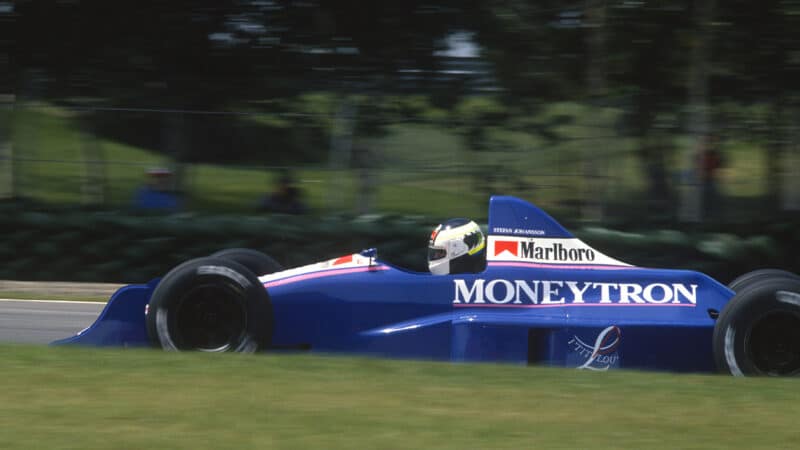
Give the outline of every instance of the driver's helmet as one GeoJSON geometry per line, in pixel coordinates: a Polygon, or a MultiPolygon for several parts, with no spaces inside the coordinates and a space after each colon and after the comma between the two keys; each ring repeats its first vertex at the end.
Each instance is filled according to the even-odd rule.
{"type": "Polygon", "coordinates": [[[486,245],[483,233],[478,225],[473,221],[462,218],[456,218],[447,221],[437,226],[432,232],[429,243],[428,260],[428,265],[432,274],[441,275],[460,273],[476,273],[482,271],[485,266],[485,249],[486,245]]]}

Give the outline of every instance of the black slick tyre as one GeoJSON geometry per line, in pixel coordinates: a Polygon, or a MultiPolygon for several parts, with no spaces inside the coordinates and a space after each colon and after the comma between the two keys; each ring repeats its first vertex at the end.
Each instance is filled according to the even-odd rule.
{"type": "Polygon", "coordinates": [[[739,376],[759,375],[764,376],[793,376],[800,375],[800,278],[784,277],[776,277],[761,280],[748,285],[738,292],[724,308],[717,320],[713,335],[713,351],[716,364],[720,371],[739,376]]]}
{"type": "Polygon", "coordinates": [[[739,276],[729,283],[728,288],[737,293],[748,286],[766,279],[775,278],[787,278],[800,279],[800,276],[788,271],[777,269],[761,269],[749,272],[739,276]]]}
{"type": "Polygon", "coordinates": [[[271,257],[263,253],[256,250],[245,248],[231,248],[219,251],[211,255],[211,257],[222,258],[231,260],[243,265],[257,276],[268,274],[283,270],[281,264],[271,257]]]}
{"type": "Polygon", "coordinates": [[[214,352],[254,352],[268,346],[272,331],[272,311],[268,294],[256,276],[244,266],[230,259],[207,257],[190,260],[174,268],[163,277],[153,293],[149,303],[146,321],[148,335],[153,345],[168,350],[192,350],[214,352]]]}

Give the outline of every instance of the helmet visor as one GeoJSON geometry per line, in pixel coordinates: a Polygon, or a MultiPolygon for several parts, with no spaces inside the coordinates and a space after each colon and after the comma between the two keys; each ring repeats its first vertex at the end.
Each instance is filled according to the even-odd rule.
{"type": "Polygon", "coordinates": [[[429,247],[428,252],[428,259],[429,261],[433,261],[438,260],[444,258],[447,254],[446,250],[441,248],[439,248],[429,247]]]}

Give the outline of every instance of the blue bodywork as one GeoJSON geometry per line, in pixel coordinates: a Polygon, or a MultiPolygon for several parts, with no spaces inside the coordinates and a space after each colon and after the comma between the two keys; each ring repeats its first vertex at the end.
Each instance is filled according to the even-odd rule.
{"type": "MultiPolygon", "coordinates": [[[[262,278],[274,311],[273,347],[328,352],[358,353],[393,357],[463,361],[495,361],[575,367],[585,369],[635,368],[677,371],[713,371],[712,336],[716,316],[735,293],[700,272],[639,268],[611,259],[582,243],[544,212],[529,203],[512,197],[494,196],[490,202],[487,268],[481,273],[437,276],[408,271],[377,259],[364,266],[280,272],[262,278]]],[[[148,284],[126,286],[114,294],[94,325],[75,336],[55,343],[126,346],[150,345],[145,326],[145,309],[158,280],[148,284]]]]}

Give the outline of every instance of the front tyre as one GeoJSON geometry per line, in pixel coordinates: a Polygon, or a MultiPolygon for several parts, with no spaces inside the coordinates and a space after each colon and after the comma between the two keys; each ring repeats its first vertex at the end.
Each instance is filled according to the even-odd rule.
{"type": "Polygon", "coordinates": [[[713,346],[715,362],[720,370],[738,376],[752,375],[773,376],[793,376],[800,375],[800,278],[778,277],[756,282],[739,291],[725,307],[719,317],[715,326],[713,337],[713,346]]]}
{"type": "Polygon", "coordinates": [[[222,258],[206,257],[188,261],[176,267],[166,274],[154,291],[149,304],[146,322],[148,335],[154,346],[169,350],[190,350],[214,352],[254,352],[268,346],[272,331],[272,312],[268,294],[255,275],[244,266],[234,261],[222,258]]]}

